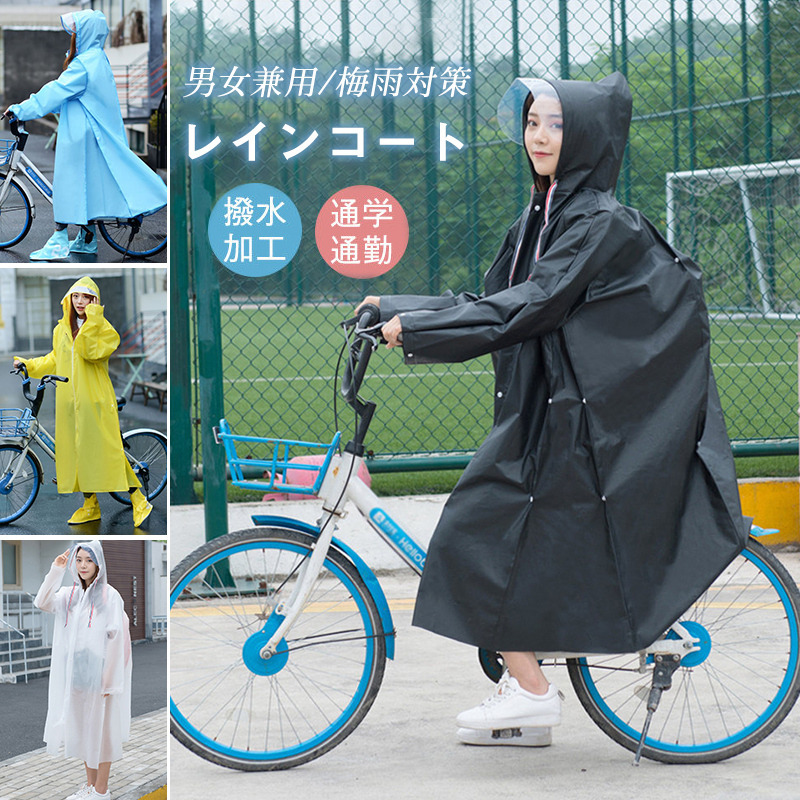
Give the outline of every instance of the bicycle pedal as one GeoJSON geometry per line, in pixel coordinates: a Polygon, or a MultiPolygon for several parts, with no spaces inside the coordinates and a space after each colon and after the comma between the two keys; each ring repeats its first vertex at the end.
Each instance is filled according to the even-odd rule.
{"type": "Polygon", "coordinates": [[[57,478],[53,478],[52,481],[53,484],[56,485],[57,485],[57,478]]]}
{"type": "Polygon", "coordinates": [[[483,730],[464,728],[458,728],[457,737],[462,743],[477,745],[503,745],[537,747],[549,746],[552,742],[552,728],[527,728],[513,727],[501,729],[483,730]]]}

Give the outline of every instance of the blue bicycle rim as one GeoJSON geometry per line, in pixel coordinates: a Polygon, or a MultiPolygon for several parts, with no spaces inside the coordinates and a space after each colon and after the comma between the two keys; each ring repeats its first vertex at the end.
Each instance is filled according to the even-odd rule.
{"type": "MultiPolygon", "coordinates": [[[[787,695],[797,668],[800,634],[794,613],[787,613],[791,646],[789,661],[783,679],[771,703],[753,722],[730,736],[703,744],[681,745],[647,737],[644,744],[660,751],[686,754],[699,753],[722,749],[735,744],[748,736],[764,724],[776,711],[787,695]]],[[[579,663],[585,686],[599,709],[608,720],[620,731],[637,742],[642,732],[635,729],[620,719],[611,709],[597,691],[596,687],[586,660],[582,658],[579,663]]],[[[741,555],[756,565],[767,578],[778,594],[785,609],[791,611],[792,605],[788,594],[771,568],[754,553],[744,549],[741,555]]]]}
{"type": "MultiPolygon", "coordinates": [[[[26,211],[25,219],[21,228],[21,232],[13,238],[7,241],[0,242],[0,248],[10,247],[22,240],[29,231],[28,228],[31,217],[31,209],[27,202],[21,189],[12,181],[10,190],[6,200],[12,196],[11,192],[15,192],[20,196],[22,205],[26,211]]],[[[3,211],[0,207],[0,222],[2,222],[3,211]]],[[[0,179],[0,185],[6,181],[0,179]]]]}
{"type": "MultiPolygon", "coordinates": [[[[13,521],[23,515],[30,507],[35,500],[37,486],[40,480],[39,470],[34,459],[27,454],[25,454],[25,461],[31,470],[32,488],[23,506],[6,516],[0,510],[0,524],[13,521]]],[[[0,452],[11,449],[18,453],[22,452],[13,447],[8,445],[0,446],[0,452]]],[[[4,502],[5,498],[9,497],[9,494],[2,494],[0,497],[0,509],[4,509],[5,504],[4,502]]],[[[15,489],[12,487],[11,492],[15,489]]]]}
{"type": "MultiPolygon", "coordinates": [[[[324,743],[337,733],[355,713],[362,701],[369,682],[374,654],[374,631],[364,601],[346,574],[331,559],[326,559],[323,566],[337,577],[350,592],[357,605],[367,633],[364,669],[353,697],[340,715],[323,730],[308,740],[280,750],[255,752],[226,746],[208,737],[189,722],[170,698],[170,709],[172,718],[190,737],[213,751],[229,757],[254,762],[265,762],[289,758],[305,753],[324,743]]],[[[236,545],[210,556],[194,567],[180,582],[172,592],[170,598],[170,608],[193,579],[220,560],[244,551],[269,547],[293,551],[301,555],[309,553],[308,548],[294,542],[261,540],[236,545]]]]}

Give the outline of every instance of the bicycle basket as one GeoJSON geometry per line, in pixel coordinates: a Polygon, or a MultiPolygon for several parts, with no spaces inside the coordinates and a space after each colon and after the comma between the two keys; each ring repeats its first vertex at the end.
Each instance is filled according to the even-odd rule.
{"type": "Polygon", "coordinates": [[[0,166],[8,164],[15,148],[16,148],[16,139],[0,139],[0,166]]]}
{"type": "Polygon", "coordinates": [[[233,434],[226,420],[222,418],[215,434],[217,440],[223,444],[234,485],[246,488],[268,491],[278,491],[292,494],[317,495],[340,439],[340,433],[336,433],[330,444],[237,435],[233,434]],[[240,457],[237,452],[237,443],[249,443],[255,451],[266,452],[266,457],[240,457]],[[304,459],[310,454],[316,454],[316,458],[304,459]],[[258,478],[246,478],[245,473],[250,476],[256,474],[258,478]]]}
{"type": "Polygon", "coordinates": [[[0,437],[16,437],[26,435],[33,419],[31,409],[8,408],[0,409],[0,437]]]}

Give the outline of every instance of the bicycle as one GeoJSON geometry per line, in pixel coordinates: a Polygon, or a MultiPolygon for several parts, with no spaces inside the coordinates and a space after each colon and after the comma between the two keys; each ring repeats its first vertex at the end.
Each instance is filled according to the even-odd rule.
{"type": "MultiPolygon", "coordinates": [[[[10,248],[22,241],[30,231],[35,213],[35,205],[29,189],[19,178],[25,178],[30,186],[37,190],[46,201],[53,205],[53,186],[24,152],[29,134],[25,130],[18,118],[9,114],[9,127],[15,139],[0,139],[0,168],[5,167],[5,174],[0,173],[0,249],[10,248]]],[[[96,220],[97,229],[107,244],[124,257],[147,258],[163,251],[167,243],[167,235],[153,213],[129,218],[104,218],[96,220]]]]}
{"type": "MultiPolygon", "coordinates": [[[[376,576],[354,550],[333,536],[334,523],[349,498],[371,527],[416,573],[421,574],[426,551],[382,508],[380,499],[358,478],[366,434],[376,406],[358,396],[377,337],[367,312],[356,325],[340,389],[356,416],[354,436],[338,455],[339,433],[330,444],[235,435],[223,418],[214,434],[225,449],[234,484],[260,489],[320,496],[324,513],[316,527],[289,517],[254,515],[254,527],[213,539],[184,558],[171,572],[171,732],[182,744],[209,762],[245,771],[286,769],[315,759],[344,740],[365,717],[380,688],[386,658],[394,657],[395,631],[389,606],[376,576]],[[311,471],[312,486],[291,486],[291,469],[311,471]],[[317,464],[291,461],[291,452],[318,451],[317,464]],[[236,448],[267,447],[266,458],[240,457],[236,448]],[[263,471],[266,477],[248,481],[250,470],[263,471]]],[[[688,612],[646,650],[633,654],[539,653],[541,661],[565,664],[581,704],[603,732],[639,757],[672,763],[704,763],[722,760],[747,750],[773,731],[791,710],[800,692],[800,594],[790,575],[773,554],[755,539],[766,532],[754,527],[749,544],[688,612]],[[662,693],[672,687],[670,701],[659,704],[662,693]]],[[[499,655],[481,649],[478,657],[485,673],[497,682],[503,669],[499,655]]]]}
{"type": "MultiPolygon", "coordinates": [[[[68,382],[67,378],[48,374],[41,378],[34,394],[30,389],[30,380],[25,365],[10,371],[22,376],[22,392],[29,405],[28,409],[0,408],[0,525],[10,523],[25,514],[33,505],[43,480],[42,462],[31,446],[35,443],[43,453],[55,462],[55,440],[38,419],[38,413],[44,398],[46,387],[57,382],[68,382]]],[[[167,483],[167,437],[156,429],[138,428],[121,433],[124,452],[148,499],[152,500],[162,492],[167,483]]],[[[113,498],[124,505],[132,504],[128,492],[110,492],[113,498]]],[[[125,398],[117,397],[118,411],[126,404],[125,398]]]]}

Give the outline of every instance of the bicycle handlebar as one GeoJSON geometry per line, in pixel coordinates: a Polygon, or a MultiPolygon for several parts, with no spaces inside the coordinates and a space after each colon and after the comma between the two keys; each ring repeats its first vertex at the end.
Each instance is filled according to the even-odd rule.
{"type": "Polygon", "coordinates": [[[376,349],[380,340],[377,327],[380,319],[380,311],[378,307],[372,304],[365,304],[360,308],[358,316],[341,323],[343,327],[350,327],[355,325],[354,339],[350,346],[341,383],[341,392],[348,404],[353,405],[364,378],[372,352],[376,349]]]}
{"type": "Polygon", "coordinates": [[[8,119],[9,124],[9,128],[12,134],[17,140],[17,150],[20,152],[24,151],[29,134],[22,126],[21,120],[12,112],[4,112],[4,116],[8,119]]]}
{"type": "Polygon", "coordinates": [[[34,417],[37,416],[44,397],[44,390],[47,385],[56,381],[61,382],[69,382],[68,378],[63,376],[48,374],[41,377],[35,394],[30,393],[30,378],[25,364],[19,362],[19,365],[10,371],[10,374],[22,374],[22,389],[23,395],[29,403],[34,417]]]}

